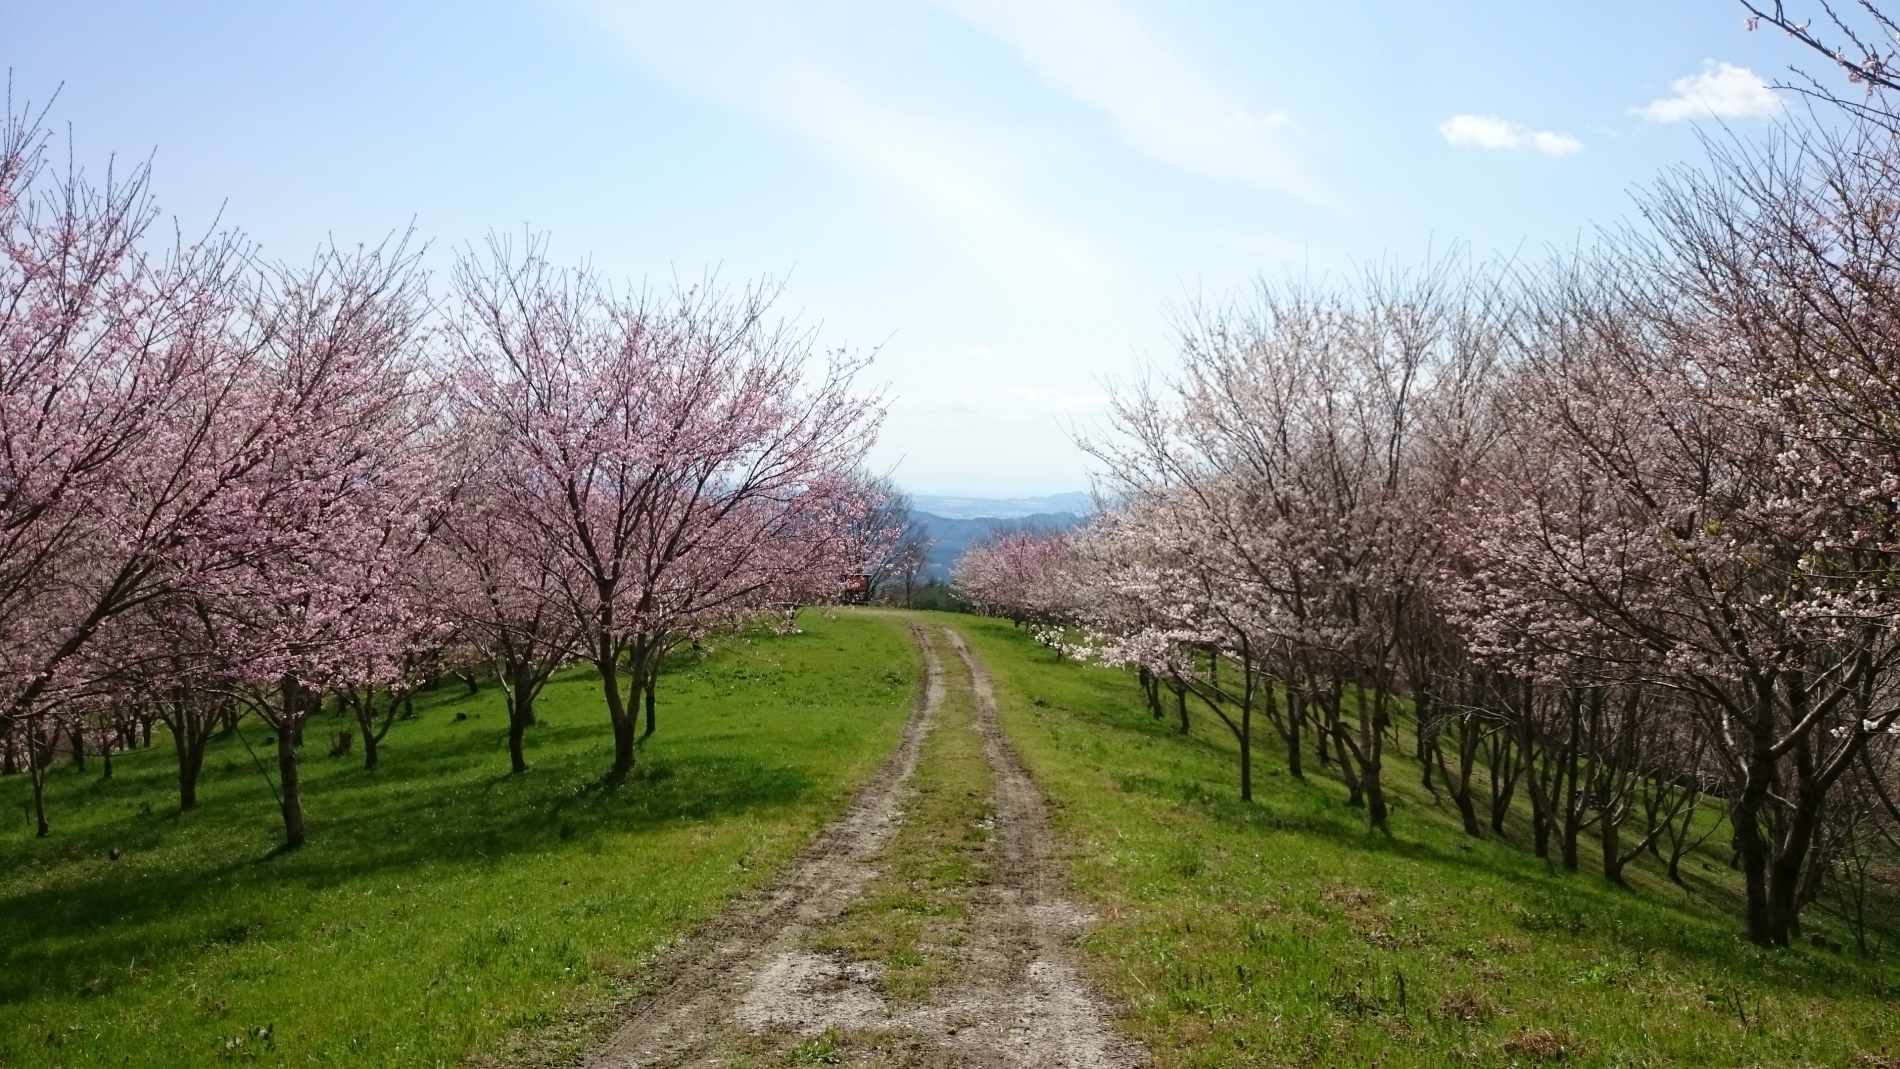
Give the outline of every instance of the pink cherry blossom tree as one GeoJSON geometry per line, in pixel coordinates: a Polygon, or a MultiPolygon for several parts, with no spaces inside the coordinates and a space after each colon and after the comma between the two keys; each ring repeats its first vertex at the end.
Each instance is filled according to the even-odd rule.
{"type": "Polygon", "coordinates": [[[216,676],[230,680],[238,700],[273,729],[277,743],[277,788],[289,847],[305,841],[297,746],[325,691],[406,686],[420,651],[436,644],[440,621],[433,607],[412,594],[406,577],[437,524],[444,504],[423,360],[423,280],[412,257],[400,245],[382,249],[324,252],[306,269],[275,272],[255,294],[253,308],[259,343],[226,415],[220,442],[234,451],[255,452],[255,463],[222,457],[243,474],[194,524],[193,555],[181,567],[181,582],[206,603],[207,648],[216,676]]]}
{"type": "Polygon", "coordinates": [[[865,601],[888,599],[891,585],[901,583],[904,589],[904,602],[907,606],[918,572],[924,567],[931,540],[923,526],[912,517],[912,499],[887,476],[871,477],[861,476],[851,495],[857,502],[851,515],[843,516],[845,537],[852,547],[848,552],[856,562],[848,579],[862,588],[849,592],[849,596],[865,601]]]}
{"type": "Polygon", "coordinates": [[[505,242],[492,240],[485,256],[465,256],[457,271],[458,312],[453,333],[465,406],[498,434],[510,477],[506,505],[548,558],[562,561],[557,577],[580,634],[580,647],[599,672],[616,743],[610,778],[622,779],[634,768],[637,700],[653,693],[661,656],[682,634],[823,590],[835,596],[841,576],[856,564],[833,521],[850,506],[857,468],[881,421],[881,403],[851,390],[865,357],[828,353],[814,382],[807,379],[816,346],[811,333],[770,319],[773,290],[763,285],[733,295],[713,285],[684,289],[663,298],[646,292],[616,296],[591,271],[557,271],[534,241],[518,252],[505,242]]]}
{"type": "Polygon", "coordinates": [[[1028,623],[1047,628],[1061,626],[1070,615],[1068,593],[1074,580],[1066,573],[1070,555],[1069,539],[1060,531],[1026,528],[1018,530],[998,530],[971,546],[955,564],[952,578],[958,592],[980,613],[1008,618],[1018,626],[1028,623]]]}
{"type": "MultiPolygon", "coordinates": [[[[175,573],[171,556],[186,541],[195,516],[221,492],[228,474],[206,465],[214,412],[222,406],[233,352],[230,342],[243,251],[234,240],[221,237],[155,254],[144,241],[156,214],[143,168],[95,187],[79,175],[53,176],[45,168],[47,139],[35,121],[10,113],[0,118],[0,732],[41,740],[50,734],[47,718],[89,684],[78,661],[109,621],[165,593],[175,573]]],[[[45,762],[29,760],[38,805],[45,762]]],[[[39,832],[49,830],[40,804],[39,832]]]]}
{"type": "Polygon", "coordinates": [[[562,572],[568,559],[547,553],[541,526],[521,521],[512,492],[520,476],[500,469],[513,454],[483,433],[478,414],[469,413],[460,421],[471,464],[429,557],[436,599],[451,613],[458,626],[458,641],[472,648],[492,668],[508,699],[510,724],[509,745],[513,772],[526,772],[525,730],[535,724],[534,702],[553,673],[577,655],[579,630],[566,593],[576,589],[576,578],[562,572]]]}

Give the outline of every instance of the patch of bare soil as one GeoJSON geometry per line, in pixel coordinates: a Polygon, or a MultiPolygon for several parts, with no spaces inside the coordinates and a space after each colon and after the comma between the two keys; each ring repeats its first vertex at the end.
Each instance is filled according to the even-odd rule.
{"type": "Polygon", "coordinates": [[[1144,1051],[1113,1031],[1106,1007],[1083,983],[1070,948],[1090,919],[1059,895],[1045,810],[1039,793],[997,725],[993,693],[982,665],[953,630],[938,632],[967,670],[985,756],[993,772],[996,858],[988,882],[971,890],[956,947],[944,948],[950,971],[920,1003],[893,1004],[886,996],[884,963],[813,951],[814,935],[834,924],[875,875],[875,864],[901,823],[908,785],[950,685],[935,640],[913,625],[928,670],[925,692],[896,752],[848,810],[802,855],[770,896],[735,909],[704,956],[680,965],[674,981],[635,1008],[615,1035],[586,1064],[601,1067],[796,1065],[1046,1067],[1127,1069],[1148,1064],[1144,1051]]]}

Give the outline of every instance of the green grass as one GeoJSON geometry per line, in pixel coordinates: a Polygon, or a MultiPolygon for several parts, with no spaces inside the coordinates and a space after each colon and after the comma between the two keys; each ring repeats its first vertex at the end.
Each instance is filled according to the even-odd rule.
{"type": "MultiPolygon", "coordinates": [[[[277,852],[282,830],[269,788],[237,739],[221,740],[208,756],[199,811],[178,812],[170,741],[119,758],[113,780],[61,769],[48,788],[54,838],[35,841],[22,815],[28,789],[21,776],[0,780],[0,812],[15,815],[0,832],[0,1066],[201,1066],[229,1059],[281,1065],[446,1066],[521,1050],[547,1056],[572,1047],[640,982],[639,966],[660,947],[770,877],[890,751],[914,696],[920,666],[907,634],[894,619],[850,612],[831,619],[807,613],[801,634],[733,639],[709,659],[679,658],[662,681],[659,732],[642,753],[639,773],[619,789],[602,785],[612,743],[595,678],[575,671],[549,685],[528,738],[530,773],[509,775],[504,705],[492,686],[473,698],[433,694],[384,741],[381,771],[365,772],[359,755],[329,758],[319,740],[332,722],[313,721],[304,755],[309,841],[300,851],[277,852]]],[[[270,762],[256,724],[245,732],[270,762]]]]}
{"type": "Polygon", "coordinates": [[[1205,713],[1191,738],[1149,717],[1129,674],[1063,663],[1002,621],[945,616],[968,636],[994,676],[1002,723],[1050,799],[1069,849],[1074,887],[1102,919],[1085,943],[1092,976],[1125,1007],[1124,1027],[1150,1045],[1159,1066],[1367,1066],[1524,1065],[1889,1066],[1900,1064],[1900,973],[1891,954],[1873,962],[1807,945],[1775,952],[1754,948],[1742,938],[1737,881],[1714,846],[1685,861],[1686,890],[1668,882],[1647,858],[1632,866],[1628,891],[1595,874],[1552,871],[1522,841],[1473,840],[1462,833],[1454,808],[1420,788],[1418,766],[1399,754],[1388,758],[1387,783],[1395,803],[1390,836],[1371,834],[1335,779],[1312,767],[1304,784],[1287,775],[1269,727],[1256,748],[1256,803],[1239,803],[1234,740],[1205,713]]]}

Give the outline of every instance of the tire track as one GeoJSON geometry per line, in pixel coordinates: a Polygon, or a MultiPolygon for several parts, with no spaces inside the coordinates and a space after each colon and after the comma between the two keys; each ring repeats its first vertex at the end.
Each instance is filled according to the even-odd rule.
{"type": "Polygon", "coordinates": [[[882,998],[882,965],[809,951],[810,935],[837,919],[873,876],[873,865],[903,820],[902,803],[947,692],[946,672],[932,635],[914,622],[910,628],[925,661],[927,682],[897,750],[840,819],[821,833],[764,901],[739,908],[715,929],[712,948],[684,965],[666,988],[640,1005],[587,1064],[595,1067],[720,1066],[785,1055],[795,1042],[821,1042],[842,1065],[927,1069],[974,1066],[1020,1069],[1134,1069],[1149,1063],[1143,1049],[1114,1031],[1108,1007],[1089,988],[1076,966],[1072,945],[1091,919],[1060,894],[1045,806],[1033,780],[999,728],[991,679],[955,629],[931,628],[968,672],[978,734],[994,778],[995,837],[1000,865],[995,879],[972,894],[968,942],[953,950],[954,974],[925,1005],[894,1010],[882,998]]]}
{"type": "Polygon", "coordinates": [[[678,1065],[718,1045],[732,1026],[732,1007],[744,991],[744,982],[798,943],[807,929],[836,917],[870,875],[869,862],[895,831],[901,819],[900,801],[945,694],[942,664],[916,623],[909,627],[924,657],[927,681],[894,752],[839,819],[826,828],[792,865],[788,873],[761,902],[742,904],[695,944],[714,943],[704,955],[681,966],[673,982],[638,1005],[614,1035],[585,1064],[600,1067],[678,1065]]]}

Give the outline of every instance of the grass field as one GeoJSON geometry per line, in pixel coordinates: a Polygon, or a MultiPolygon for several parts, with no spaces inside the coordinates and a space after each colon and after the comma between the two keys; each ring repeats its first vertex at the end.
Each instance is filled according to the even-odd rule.
{"type": "MultiPolygon", "coordinates": [[[[531,773],[509,776],[500,695],[431,694],[389,737],[378,773],[313,742],[305,754],[310,843],[285,854],[270,790],[239,739],[219,741],[207,765],[200,811],[178,814],[169,747],[120,756],[112,781],[61,768],[50,785],[55,838],[32,840],[23,779],[0,780],[0,1064],[5,1067],[221,1064],[445,1066],[572,1050],[634,986],[651,952],[773,873],[890,751],[915,691],[919,663],[897,615],[803,616],[804,634],[730,642],[707,660],[679,660],[662,685],[661,726],[635,779],[617,790],[601,785],[611,739],[593,679],[577,671],[551,685],[529,737],[531,773]]],[[[1671,885],[1648,858],[1633,865],[1629,891],[1590,873],[1554,872],[1518,842],[1471,841],[1402,755],[1391,757],[1392,835],[1369,834],[1337,783],[1317,768],[1303,784],[1288,777],[1267,739],[1257,749],[1255,804],[1237,802],[1232,738],[1204,717],[1191,738],[1148,716],[1126,674],[1059,662],[1005,622],[932,614],[968,636],[994,678],[1003,724],[1049,796],[1079,896],[1102,918],[1087,942],[1089,968],[1163,1066],[1329,1065],[1892,1066],[1900,1063],[1900,973],[1892,950],[1876,961],[1812,946],[1765,953],[1742,940],[1735,880],[1714,847],[1686,863],[1689,887],[1671,885]]],[[[963,731],[941,734],[886,873],[824,943],[891,965],[891,997],[918,998],[936,976],[927,948],[959,923],[963,889],[982,875],[986,772],[963,731]]],[[[970,711],[946,707],[944,724],[963,725],[970,711]]]]}
{"type": "Polygon", "coordinates": [[[1188,739],[1149,717],[1127,674],[1063,663],[1003,621],[942,617],[967,635],[994,675],[1002,723],[1049,796],[1069,847],[1076,891],[1103,918],[1086,945],[1094,979],[1123,1003],[1129,1029],[1150,1045],[1160,1066],[1407,1066],[1567,1064],[1589,1066],[1900,1066],[1900,973],[1890,931],[1886,957],[1873,962],[1807,945],[1769,953],[1744,942],[1736,881],[1714,848],[1685,862],[1688,888],[1675,887],[1646,859],[1631,867],[1632,890],[1618,889],[1596,874],[1553,871],[1521,842],[1473,841],[1462,833],[1454,810],[1419,787],[1419,768],[1400,754],[1388,759],[1387,780],[1396,805],[1389,837],[1369,833],[1338,782],[1314,768],[1304,784],[1287,775],[1270,733],[1256,748],[1256,803],[1238,803],[1234,741],[1208,716],[1188,739]]]}
{"type": "MultiPolygon", "coordinates": [[[[178,813],[170,743],[119,757],[112,781],[61,769],[49,785],[54,838],[35,841],[22,815],[28,788],[22,776],[0,781],[0,942],[0,1066],[201,1066],[229,1059],[268,1065],[452,1066],[525,1047],[545,1055],[581,1041],[654,949],[713,914],[737,893],[767,880],[890,751],[914,696],[919,663],[905,631],[892,617],[802,615],[803,634],[730,642],[708,660],[680,659],[662,682],[659,728],[634,779],[616,790],[602,785],[612,741],[595,679],[576,671],[549,685],[528,738],[530,773],[508,774],[505,710],[493,687],[472,698],[433,694],[385,740],[381,771],[365,772],[359,756],[328,758],[317,740],[329,721],[314,721],[304,759],[310,840],[301,851],[277,853],[281,829],[270,790],[239,739],[222,739],[208,756],[199,811],[178,813]]],[[[265,735],[252,723],[245,733],[262,749],[265,735]]]]}

